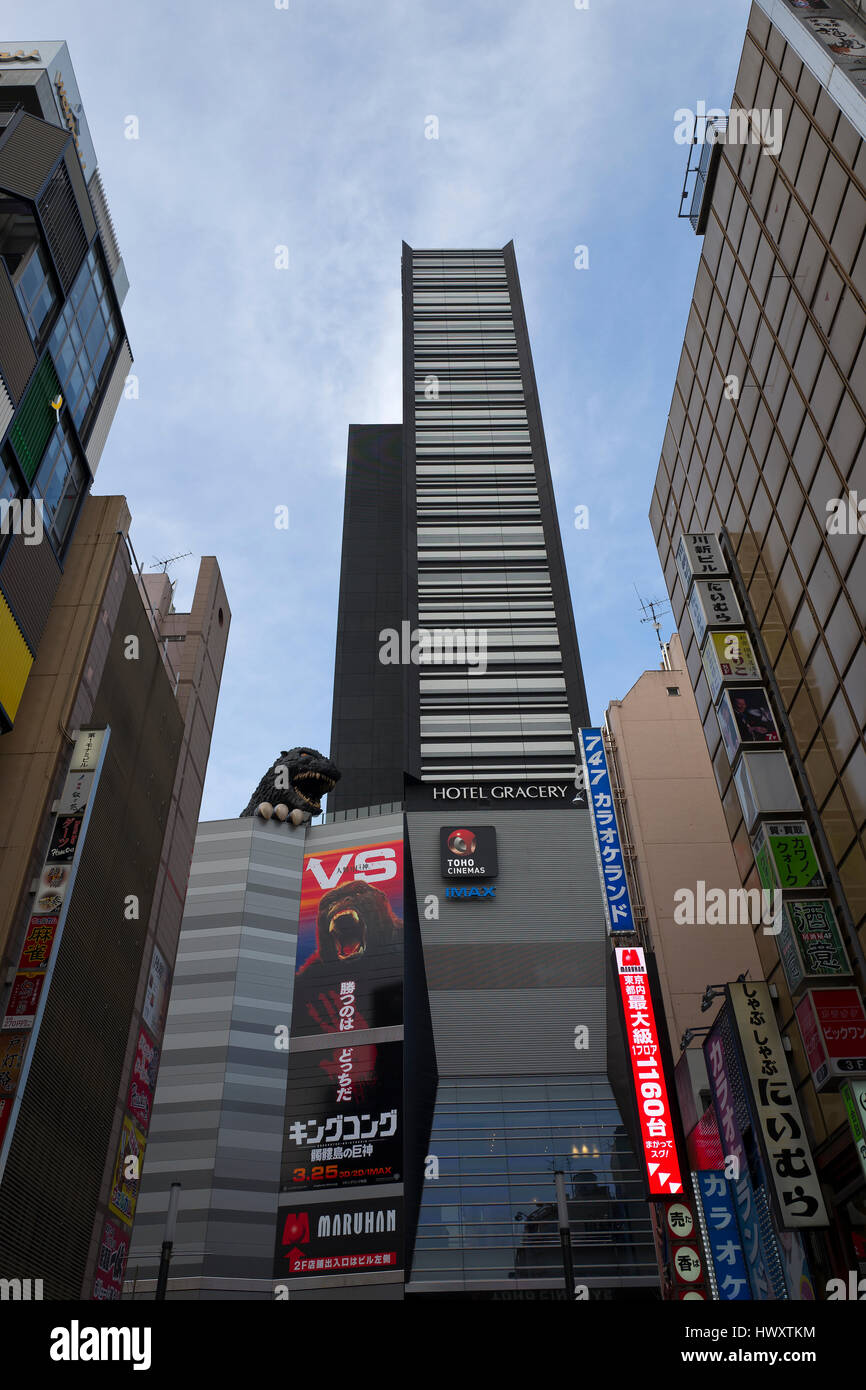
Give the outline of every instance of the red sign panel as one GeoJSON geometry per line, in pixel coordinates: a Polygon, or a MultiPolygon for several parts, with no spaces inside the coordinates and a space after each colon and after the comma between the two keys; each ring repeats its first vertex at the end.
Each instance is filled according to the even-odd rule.
{"type": "Polygon", "coordinates": [[[853,987],[809,989],[796,1008],[797,1018],[816,1088],[821,1089],[836,1078],[846,1079],[866,1074],[866,1013],[858,990],[853,987]]]}
{"type": "Polygon", "coordinates": [[[642,948],[616,948],[616,957],[634,1082],[643,1140],[644,1157],[651,1197],[667,1197],[682,1192],[682,1185],[671,1114],[664,1075],[644,955],[642,948]]]}
{"type": "Polygon", "coordinates": [[[127,1109],[143,1131],[147,1132],[151,1115],[159,1061],[159,1050],[143,1028],[139,1034],[132,1075],[127,1098],[127,1109]]]}
{"type": "Polygon", "coordinates": [[[45,969],[48,964],[59,920],[58,915],[43,915],[35,914],[30,918],[19,964],[19,969],[45,969]]]}
{"type": "Polygon", "coordinates": [[[45,977],[44,973],[18,972],[15,977],[2,1026],[4,1030],[32,1029],[45,977]]]}

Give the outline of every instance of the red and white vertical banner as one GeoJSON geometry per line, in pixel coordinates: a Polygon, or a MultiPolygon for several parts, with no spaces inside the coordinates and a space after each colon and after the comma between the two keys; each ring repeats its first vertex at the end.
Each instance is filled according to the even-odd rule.
{"type": "Polygon", "coordinates": [[[682,1192],[683,1188],[670,1107],[664,1075],[657,1028],[652,1005],[649,982],[643,948],[628,947],[615,950],[630,1057],[643,1143],[643,1154],[647,1172],[649,1193],[652,1198],[670,1197],[682,1192]]]}

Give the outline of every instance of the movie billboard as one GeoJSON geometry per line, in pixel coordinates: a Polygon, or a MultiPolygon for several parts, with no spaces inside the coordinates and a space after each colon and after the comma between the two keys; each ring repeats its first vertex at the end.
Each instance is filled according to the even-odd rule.
{"type": "Polygon", "coordinates": [[[394,1026],[402,1024],[402,997],[403,837],[383,843],[309,853],[304,858],[291,1032],[292,1038],[394,1026]]]}
{"type": "Polygon", "coordinates": [[[287,1093],[287,1126],[284,1144],[284,1188],[296,1191],[397,1182],[402,1178],[402,1041],[352,1046],[347,1042],[333,1049],[317,1049],[290,1054],[287,1093]]]}

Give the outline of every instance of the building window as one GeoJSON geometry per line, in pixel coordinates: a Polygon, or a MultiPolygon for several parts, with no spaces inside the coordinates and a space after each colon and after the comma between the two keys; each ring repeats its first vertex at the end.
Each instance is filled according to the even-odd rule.
{"type": "Polygon", "coordinates": [[[51,336],[50,349],[70,412],[80,432],[100,383],[106,372],[118,334],[118,326],[106,280],[99,263],[95,250],[91,249],[74,283],[68,300],[51,336]]]}
{"type": "Polygon", "coordinates": [[[676,686],[667,687],[667,692],[668,696],[680,696],[680,688],[676,686]]]}
{"type": "Polygon", "coordinates": [[[45,528],[59,555],[70,532],[77,510],[79,500],[86,486],[86,471],[62,425],[58,425],[48,444],[33,485],[33,496],[43,501],[43,516],[45,528]]]}
{"type": "Polygon", "coordinates": [[[38,343],[40,331],[45,323],[56,301],[51,275],[46,265],[44,255],[37,244],[32,250],[25,267],[17,277],[16,292],[32,341],[38,343]]]}

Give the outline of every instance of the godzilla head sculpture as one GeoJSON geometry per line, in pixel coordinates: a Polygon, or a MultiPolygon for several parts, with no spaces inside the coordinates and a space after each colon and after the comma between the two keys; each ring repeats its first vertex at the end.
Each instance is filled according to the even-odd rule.
{"type": "Polygon", "coordinates": [[[342,774],[331,761],[317,750],[301,747],[283,751],[261,780],[240,818],[249,817],[257,814],[266,820],[274,816],[281,821],[289,820],[293,825],[299,825],[321,811],[321,797],[336,785],[342,774]]]}

